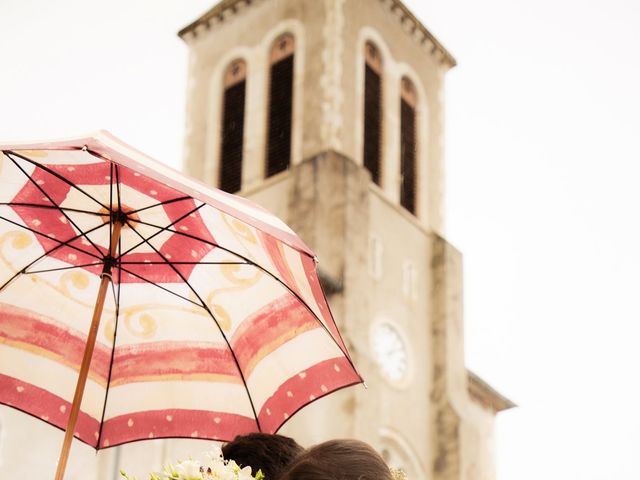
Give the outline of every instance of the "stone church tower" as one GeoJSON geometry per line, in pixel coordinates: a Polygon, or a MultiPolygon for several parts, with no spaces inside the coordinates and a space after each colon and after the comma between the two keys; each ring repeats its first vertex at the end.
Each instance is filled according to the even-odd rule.
{"type": "MultiPolygon", "coordinates": [[[[368,385],[345,389],[314,402],[291,418],[281,431],[308,445],[331,438],[356,436],[372,444],[392,465],[404,467],[410,480],[494,480],[494,425],[496,413],[514,405],[465,368],[462,305],[462,255],[443,238],[443,81],[455,60],[399,0],[224,0],[179,33],[190,49],[185,170],[210,184],[248,197],[271,210],[290,225],[318,255],[320,273],[331,307],[355,362],[368,385]]],[[[115,480],[121,467],[140,478],[154,466],[206,450],[206,441],[172,440],[133,443],[92,455],[87,445],[75,444],[67,477],[88,480],[115,480]]],[[[10,478],[26,454],[33,477],[49,478],[63,433],[6,406],[0,410],[0,471],[10,478]]]]}
{"type": "Polygon", "coordinates": [[[494,424],[496,412],[514,406],[464,367],[461,255],[443,237],[443,85],[446,72],[456,64],[452,56],[399,0],[223,0],[179,33],[190,49],[186,147],[186,171],[216,187],[251,198],[284,219],[317,254],[324,287],[335,316],[368,388],[352,387],[318,401],[302,410],[281,431],[308,445],[334,437],[358,437],[373,444],[389,462],[403,467],[411,480],[495,479],[494,424]]]}

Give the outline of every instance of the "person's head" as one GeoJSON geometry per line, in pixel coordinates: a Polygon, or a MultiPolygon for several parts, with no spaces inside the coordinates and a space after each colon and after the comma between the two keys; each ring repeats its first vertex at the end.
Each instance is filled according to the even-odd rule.
{"type": "Polygon", "coordinates": [[[370,446],[364,442],[352,439],[339,439],[325,442],[311,448],[297,458],[285,471],[280,480],[393,480],[391,472],[381,456],[370,446]]]}
{"type": "Polygon", "coordinates": [[[262,470],[266,480],[275,480],[280,478],[282,471],[298,456],[305,450],[292,438],[276,434],[252,433],[238,436],[233,441],[222,445],[223,458],[233,460],[242,467],[250,466],[254,475],[258,470],[262,470]]]}

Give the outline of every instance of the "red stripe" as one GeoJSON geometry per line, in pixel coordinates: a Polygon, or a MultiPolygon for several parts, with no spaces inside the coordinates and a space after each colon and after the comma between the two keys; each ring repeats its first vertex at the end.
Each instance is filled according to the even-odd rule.
{"type": "MultiPolygon", "coordinates": [[[[52,360],[79,371],[86,343],[86,335],[49,317],[42,316],[34,312],[0,302],[0,342],[9,344],[16,348],[20,348],[42,354],[52,360]]],[[[89,377],[104,385],[108,375],[110,359],[110,349],[100,343],[96,343],[91,363],[89,377]]]]}
{"type": "MultiPolygon", "coordinates": [[[[35,236],[46,251],[60,244],[56,241],[47,239],[44,234],[63,242],[78,236],[76,231],[60,210],[33,207],[13,206],[13,210],[20,216],[26,226],[43,234],[35,236]]],[[[36,168],[30,178],[39,185],[37,187],[32,181],[26,181],[22,189],[17,194],[12,201],[18,203],[27,203],[46,206],[61,205],[71,190],[71,186],[44,170],[36,168]],[[53,203],[47,199],[47,195],[52,199],[53,203]],[[44,190],[45,194],[40,189],[44,190]]],[[[95,256],[89,257],[76,250],[63,247],[55,251],[51,256],[72,264],[85,264],[96,260],[95,256]],[[73,254],[78,258],[74,261],[69,261],[68,254],[73,254]]],[[[73,244],[82,251],[87,251],[96,256],[96,251],[92,246],[84,245],[78,240],[73,244]]],[[[100,206],[86,197],[86,208],[91,211],[99,211],[100,206]]],[[[66,171],[67,166],[53,165],[46,165],[52,169],[59,171],[62,175],[75,173],[66,171]]],[[[93,164],[89,166],[92,173],[100,164],[93,164]]],[[[70,178],[73,183],[79,185],[76,181],[70,178]]],[[[99,176],[94,173],[90,177],[99,176]]],[[[101,253],[106,254],[104,248],[101,253]]]]}
{"type": "Polygon", "coordinates": [[[264,404],[258,416],[262,432],[274,433],[294,414],[303,407],[317,399],[344,387],[363,382],[345,357],[340,357],[321,362],[306,370],[298,373],[282,384],[264,404]]]}
{"type": "MultiPolygon", "coordinates": [[[[33,182],[26,179],[23,188],[18,192],[13,201],[18,202],[31,203],[41,205],[53,205],[43,193],[40,189],[44,190],[47,194],[58,205],[65,199],[72,186],[52,174],[36,166],[36,167],[29,177],[38,184],[39,188],[35,186],[33,182]]],[[[92,209],[98,205],[88,199],[89,204],[92,209]]],[[[55,166],[43,165],[52,169],[55,166]]],[[[19,163],[24,164],[24,160],[18,160],[19,163]]]]}
{"type": "Polygon", "coordinates": [[[214,412],[198,410],[167,409],[151,411],[137,412],[112,418],[104,422],[100,448],[105,448],[133,441],[154,438],[193,438],[226,441],[230,441],[237,435],[242,435],[258,430],[256,422],[253,418],[222,412],[214,412]]]}
{"type": "MultiPolygon", "coordinates": [[[[314,255],[311,251],[298,236],[268,224],[248,214],[235,209],[224,202],[206,193],[211,187],[192,179],[191,180],[202,185],[204,192],[187,187],[180,180],[186,176],[177,170],[173,170],[174,174],[170,177],[162,175],[150,168],[144,167],[116,149],[108,147],[94,137],[82,137],[74,139],[60,141],[2,145],[3,150],[13,149],[18,150],[36,149],[53,150],[78,149],[85,145],[91,150],[100,154],[119,164],[143,173],[155,181],[159,182],[200,200],[236,218],[260,229],[290,245],[295,249],[310,255],[314,255]]],[[[253,209],[264,212],[264,209],[245,199],[233,196],[234,200],[253,209]]],[[[99,133],[109,138],[126,148],[136,150],[104,130],[99,133]]],[[[218,190],[219,195],[225,196],[230,195],[218,190]]],[[[143,154],[141,154],[152,162],[158,162],[143,154]]]]}
{"type": "MultiPolygon", "coordinates": [[[[67,426],[71,408],[70,402],[46,390],[12,377],[0,374],[0,403],[16,408],[59,428],[64,430],[67,426]]],[[[100,422],[82,411],[80,411],[76,425],[76,438],[94,447],[96,446],[99,427],[100,422]]]]}
{"type": "MultiPolygon", "coordinates": [[[[205,241],[214,243],[215,241],[211,233],[204,223],[198,210],[192,211],[197,207],[194,199],[170,203],[163,206],[163,207],[169,219],[173,221],[182,218],[178,223],[173,224],[172,229],[178,231],[182,231],[190,235],[193,235],[205,241]]],[[[182,236],[183,242],[188,242],[190,238],[182,236]]]]}
{"type": "Polygon", "coordinates": [[[323,291],[319,281],[314,260],[311,258],[303,255],[301,258],[306,277],[311,288],[314,299],[319,308],[322,319],[334,338],[338,343],[343,351],[346,352],[346,348],[334,320],[328,305],[323,291]]]}
{"type": "Polygon", "coordinates": [[[155,342],[117,348],[114,358],[111,381],[112,385],[144,380],[151,381],[158,381],[152,377],[180,375],[180,380],[187,380],[187,376],[212,375],[218,375],[239,378],[238,371],[232,356],[226,347],[200,342],[155,342]]]}
{"type": "MultiPolygon", "coordinates": [[[[111,171],[110,164],[96,158],[94,163],[83,163],[70,165],[68,164],[47,164],[44,162],[38,162],[46,167],[70,181],[72,184],[80,186],[85,185],[102,185],[109,186],[111,179],[111,171]]],[[[99,204],[87,199],[88,210],[100,210],[99,204]]],[[[115,182],[115,175],[113,181],[115,182]]]]}
{"type": "MultiPolygon", "coordinates": [[[[133,189],[142,193],[148,197],[149,202],[147,205],[133,204],[127,206],[135,210],[158,203],[185,196],[182,192],[171,187],[164,182],[159,182],[145,174],[134,175],[134,170],[127,166],[120,166],[118,178],[121,184],[128,185],[133,189]]],[[[123,191],[122,203],[127,203],[126,193],[123,191]]],[[[109,163],[105,162],[106,166],[109,163]]]]}
{"type": "MultiPolygon", "coordinates": [[[[185,185],[180,181],[184,174],[174,169],[175,176],[167,177],[151,169],[144,168],[137,162],[122,153],[91,138],[86,142],[92,150],[105,154],[112,160],[133,170],[142,172],[154,180],[165,184],[204,202],[211,206],[263,231],[288,244],[293,248],[309,255],[314,255],[311,251],[297,235],[280,229],[262,221],[251,215],[238,210],[221,200],[205,193],[212,187],[190,177],[190,180],[201,185],[203,190],[196,190],[185,185]]],[[[217,194],[223,197],[228,196],[236,202],[244,205],[251,209],[265,213],[270,216],[274,216],[262,207],[244,198],[236,196],[217,190],[217,194]]],[[[106,131],[100,132],[122,145],[135,150],[134,148],[126,144],[106,131]]],[[[157,161],[143,154],[152,163],[157,161]]],[[[63,147],[60,141],[58,148],[63,147]]],[[[48,145],[44,144],[41,148],[48,145]]]]}
{"type": "MultiPolygon", "coordinates": [[[[151,265],[143,263],[134,263],[122,265],[123,270],[120,275],[113,277],[116,282],[119,277],[122,283],[145,283],[149,282],[161,284],[172,284],[183,282],[183,280],[175,271],[166,261],[164,258],[153,253],[138,253],[134,254],[128,254],[122,257],[123,261],[128,262],[158,262],[151,265]]],[[[171,285],[167,287],[171,290],[171,285]]]]}
{"type": "MultiPolygon", "coordinates": [[[[218,375],[238,379],[237,367],[230,352],[221,346],[199,342],[156,342],[116,348],[111,380],[115,385],[137,381],[155,381],[154,377],[180,375],[182,380],[187,380],[190,375],[194,381],[205,375],[218,375]]],[[[294,337],[319,326],[317,321],[297,299],[290,295],[286,295],[266,306],[245,320],[234,334],[231,344],[245,376],[249,376],[254,367],[264,357],[294,337]]],[[[70,367],[78,372],[85,346],[85,338],[79,333],[52,319],[38,316],[32,312],[5,304],[0,304],[0,314],[4,320],[0,323],[0,341],[36,353],[43,353],[51,360],[70,367]]],[[[109,374],[110,350],[99,342],[95,348],[90,371],[90,378],[105,386],[109,374]]]]}
{"type": "MultiPolygon", "coordinates": [[[[157,245],[161,253],[175,261],[183,261],[198,262],[214,248],[211,244],[214,240],[199,214],[188,215],[196,206],[194,199],[190,199],[156,207],[164,210],[171,223],[186,215],[181,221],[171,226],[173,230],[184,232],[202,239],[201,241],[172,233],[162,245],[157,245]]],[[[142,204],[130,205],[131,199],[127,199],[127,189],[121,189],[123,205],[127,208],[136,210],[161,202],[184,196],[184,194],[157,182],[144,175],[136,175],[128,168],[122,166],[118,179],[121,185],[126,185],[146,196],[146,201],[142,204]]],[[[26,225],[54,238],[64,240],[75,237],[76,233],[70,222],[65,220],[63,214],[57,210],[27,207],[13,207],[26,225]]],[[[107,162],[70,165],[45,165],[51,169],[66,177],[76,185],[102,185],[108,190],[110,170],[107,162]]],[[[180,265],[176,267],[182,277],[168,265],[157,264],[152,266],[146,265],[129,265],[127,269],[151,282],[158,283],[178,283],[189,277],[195,265],[180,265]]],[[[56,204],[62,204],[71,187],[44,170],[36,169],[33,175],[34,181],[42,183],[42,187],[54,200],[56,204]]],[[[64,247],[53,252],[52,256],[67,263],[77,265],[95,262],[95,258],[81,253],[86,250],[95,256],[96,252],[92,246],[83,245],[79,239],[71,243],[81,251],[64,247]],[[70,260],[69,254],[73,254],[74,260],[70,260]]],[[[27,182],[14,199],[17,202],[52,205],[32,182],[27,182]]],[[[163,258],[151,258],[151,254],[133,253],[125,256],[122,260],[131,262],[156,261],[163,261],[163,258]]],[[[59,243],[38,235],[38,240],[45,250],[50,250],[59,243]]],[[[124,283],[140,283],[145,281],[125,273],[122,277],[124,283]]],[[[87,208],[99,213],[101,207],[87,198],[87,208]]],[[[104,247],[100,247],[102,254],[107,253],[104,247]]]]}
{"type": "Polygon", "coordinates": [[[261,231],[259,236],[263,246],[277,270],[279,274],[280,280],[284,282],[291,290],[298,294],[298,287],[284,255],[282,243],[278,241],[270,235],[266,235],[261,231]]]}
{"type": "Polygon", "coordinates": [[[286,294],[267,305],[243,321],[234,334],[230,342],[243,372],[247,378],[255,366],[263,357],[278,348],[289,340],[307,331],[320,327],[317,320],[311,315],[306,307],[292,295],[286,294]]]}

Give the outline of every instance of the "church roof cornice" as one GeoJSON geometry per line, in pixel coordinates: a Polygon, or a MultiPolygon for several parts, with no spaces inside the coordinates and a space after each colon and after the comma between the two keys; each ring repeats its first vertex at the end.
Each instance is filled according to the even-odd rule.
{"type": "Polygon", "coordinates": [[[513,408],[517,406],[515,403],[502,395],[477,375],[467,369],[468,379],[468,391],[471,398],[486,408],[490,409],[497,413],[498,412],[513,408]]]}
{"type": "MultiPolygon", "coordinates": [[[[379,0],[382,4],[387,6],[391,14],[396,17],[407,34],[424,46],[430,47],[431,54],[440,56],[442,62],[453,68],[456,64],[456,60],[444,47],[400,0],[379,0]]],[[[232,15],[236,14],[257,0],[222,0],[194,21],[179,31],[177,35],[186,41],[190,35],[197,36],[198,28],[210,29],[214,22],[220,23],[232,15]]]]}
{"type": "Polygon", "coordinates": [[[397,16],[402,26],[405,27],[405,31],[412,36],[423,45],[431,45],[431,54],[439,54],[442,61],[452,67],[454,67],[458,64],[453,56],[415,16],[401,0],[378,0],[384,4],[388,4],[390,12],[397,16]]]}
{"type": "Polygon", "coordinates": [[[216,4],[210,9],[194,21],[179,31],[178,36],[185,40],[188,34],[193,34],[195,37],[197,27],[203,26],[208,29],[211,25],[212,20],[217,20],[221,22],[229,15],[236,14],[243,7],[251,5],[255,0],[222,0],[216,4]]]}

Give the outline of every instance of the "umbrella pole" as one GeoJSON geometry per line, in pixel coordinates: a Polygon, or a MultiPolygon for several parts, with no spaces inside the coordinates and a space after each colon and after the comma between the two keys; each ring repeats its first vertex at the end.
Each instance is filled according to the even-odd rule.
{"type": "MultiPolygon", "coordinates": [[[[60,454],[56,473],[55,480],[63,480],[65,470],[79,413],[97,335],[101,316],[108,287],[111,280],[111,265],[106,263],[104,269],[101,275],[101,280],[95,305],[91,325],[89,331],[74,395],[73,401],[63,443],[60,454]]],[[[122,222],[116,221],[113,224],[113,228],[110,245],[110,257],[114,258],[116,252],[122,226],[122,222]]]]}

